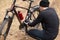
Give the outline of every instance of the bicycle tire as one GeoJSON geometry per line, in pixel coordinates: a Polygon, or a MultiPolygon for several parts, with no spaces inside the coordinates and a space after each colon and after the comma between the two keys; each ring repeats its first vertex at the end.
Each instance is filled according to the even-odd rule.
{"type": "MultiPolygon", "coordinates": [[[[31,9],[32,13],[30,18],[32,22],[38,17],[40,11],[39,10],[39,5],[35,5],[37,6],[33,6],[31,9]]],[[[42,26],[41,25],[40,23],[36,25],[35,28],[36,29],[40,29],[42,28],[38,26],[42,26]]]]}
{"type": "MultiPolygon", "coordinates": [[[[34,12],[33,12],[31,16],[31,20],[30,21],[32,22],[38,17],[39,13],[40,12],[36,11],[34,12]]],[[[40,25],[40,23],[36,25],[35,28],[38,28],[40,25]]]]}

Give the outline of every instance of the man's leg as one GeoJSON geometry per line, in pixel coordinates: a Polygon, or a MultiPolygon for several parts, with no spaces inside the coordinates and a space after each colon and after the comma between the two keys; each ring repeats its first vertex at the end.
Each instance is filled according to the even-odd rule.
{"type": "Polygon", "coordinates": [[[42,40],[43,36],[43,30],[39,31],[41,30],[36,29],[32,29],[27,32],[29,36],[30,36],[36,39],[40,40],[40,37],[42,40]]]}

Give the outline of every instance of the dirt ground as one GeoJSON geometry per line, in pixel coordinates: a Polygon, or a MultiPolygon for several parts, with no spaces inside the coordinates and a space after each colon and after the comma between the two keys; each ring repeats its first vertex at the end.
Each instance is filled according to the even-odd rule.
{"type": "MultiPolygon", "coordinates": [[[[10,29],[9,33],[6,40],[36,40],[32,38],[25,34],[26,33],[21,31],[23,30],[19,30],[19,23],[16,17],[16,15],[13,20],[13,22],[10,29]]],[[[0,24],[1,24],[3,20],[6,13],[6,10],[11,7],[12,1],[14,0],[0,0],[0,24]]],[[[50,0],[51,3],[50,6],[51,7],[55,8],[57,13],[60,19],[60,13],[59,15],[60,11],[60,3],[59,5],[60,1],[60,0],[50,0]]],[[[28,4],[29,6],[28,2],[24,2],[21,0],[17,0],[16,5],[21,6],[28,8],[28,4]]],[[[25,16],[27,12],[26,10],[20,9],[17,8],[17,12],[19,9],[23,14],[23,16],[25,16]]],[[[33,2],[32,6],[37,5],[38,5],[40,0],[34,0],[34,4],[33,2]]],[[[54,40],[60,40],[60,27],[59,29],[59,33],[56,39],[54,40]]],[[[3,37],[1,35],[0,40],[3,40],[3,37]]]]}

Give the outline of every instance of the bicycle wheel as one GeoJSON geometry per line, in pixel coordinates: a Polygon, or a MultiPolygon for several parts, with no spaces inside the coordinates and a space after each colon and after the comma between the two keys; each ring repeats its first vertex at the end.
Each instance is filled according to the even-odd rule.
{"type": "MultiPolygon", "coordinates": [[[[40,7],[39,5],[35,5],[37,6],[33,6],[31,9],[32,14],[31,15],[30,20],[31,18],[30,22],[33,22],[38,16],[40,12],[39,6],[40,7]]],[[[40,29],[42,29],[41,24],[42,23],[40,23],[36,25],[35,28],[40,29]],[[39,26],[40,26],[40,27],[39,28],[39,26]]]]}
{"type": "MultiPolygon", "coordinates": [[[[38,17],[39,13],[38,11],[34,11],[31,16],[30,21],[31,22],[32,22],[38,17]]],[[[35,28],[38,28],[40,24],[40,23],[36,25],[35,28]]]]}

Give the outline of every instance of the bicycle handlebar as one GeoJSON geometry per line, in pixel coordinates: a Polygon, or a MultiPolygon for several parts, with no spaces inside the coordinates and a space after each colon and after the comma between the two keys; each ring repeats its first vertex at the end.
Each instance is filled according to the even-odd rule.
{"type": "MultiPolygon", "coordinates": [[[[25,1],[32,1],[33,2],[35,0],[22,0],[25,1]]],[[[16,0],[14,0],[13,3],[14,5],[16,2],[16,0]]]]}

